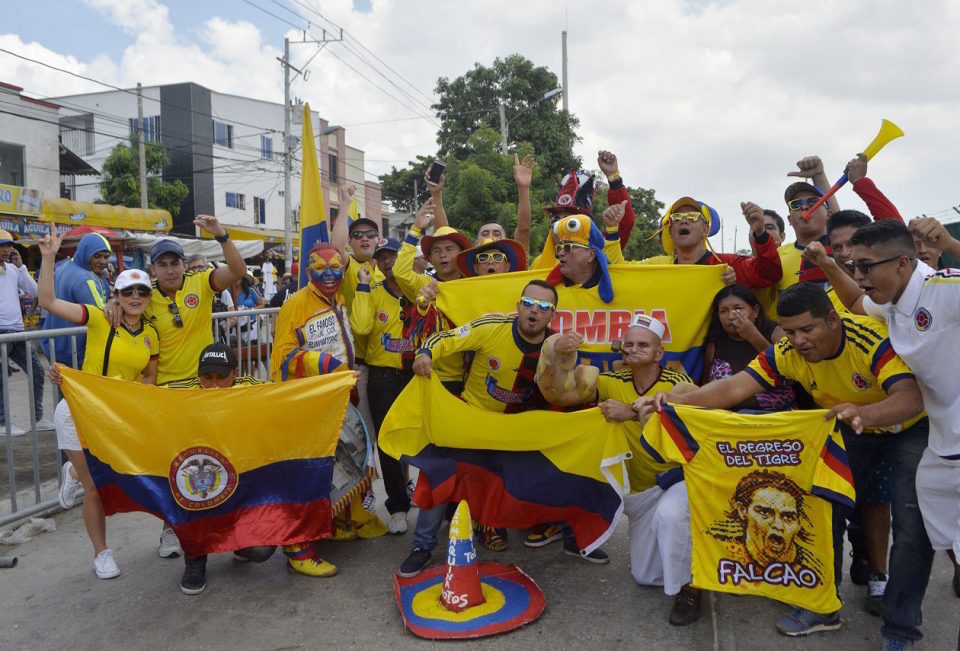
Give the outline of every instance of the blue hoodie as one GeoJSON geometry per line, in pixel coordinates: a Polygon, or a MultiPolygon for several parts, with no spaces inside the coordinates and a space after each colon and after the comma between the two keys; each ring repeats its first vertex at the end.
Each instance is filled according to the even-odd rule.
{"type": "MultiPolygon", "coordinates": [[[[78,245],[73,259],[58,264],[55,270],[54,281],[55,294],[57,298],[74,303],[94,305],[103,307],[108,297],[109,284],[90,270],[89,262],[95,253],[111,250],[108,240],[100,234],[88,233],[82,237],[78,245]]],[[[56,362],[72,366],[72,358],[70,337],[55,337],[56,362]]],[[[75,324],[48,313],[45,320],[43,330],[59,328],[75,327],[75,324]]],[[[86,335],[77,335],[77,368],[81,368],[84,360],[86,335]]],[[[50,357],[49,340],[43,340],[42,345],[45,353],[50,357]]]]}

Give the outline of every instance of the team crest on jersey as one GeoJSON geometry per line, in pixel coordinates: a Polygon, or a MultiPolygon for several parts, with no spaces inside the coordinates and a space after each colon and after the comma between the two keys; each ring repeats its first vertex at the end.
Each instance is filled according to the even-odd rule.
{"type": "Polygon", "coordinates": [[[145,337],[144,339],[144,343],[146,348],[151,349],[152,347],[152,341],[149,337],[145,337]]]}
{"type": "Polygon", "coordinates": [[[489,367],[493,370],[497,370],[500,368],[501,364],[500,360],[495,357],[488,358],[488,363],[489,367]]]}
{"type": "Polygon", "coordinates": [[[852,382],[855,387],[860,391],[865,391],[872,387],[873,383],[864,376],[858,372],[854,372],[852,376],[852,382]]]}
{"type": "Polygon", "coordinates": [[[915,327],[921,332],[926,331],[932,326],[933,316],[926,308],[921,307],[914,314],[915,327]]]}
{"type": "Polygon", "coordinates": [[[388,320],[388,316],[386,312],[382,311],[379,311],[377,315],[377,319],[382,323],[384,323],[388,320]]]}
{"type": "Polygon", "coordinates": [[[204,446],[196,446],[187,449],[178,454],[171,463],[169,481],[173,496],[178,505],[186,510],[195,511],[213,508],[225,502],[235,492],[238,482],[238,476],[234,467],[224,455],[215,449],[204,446]]]}
{"type": "Polygon", "coordinates": [[[191,308],[195,308],[199,303],[199,297],[195,294],[188,294],[184,299],[184,306],[191,308]]]}

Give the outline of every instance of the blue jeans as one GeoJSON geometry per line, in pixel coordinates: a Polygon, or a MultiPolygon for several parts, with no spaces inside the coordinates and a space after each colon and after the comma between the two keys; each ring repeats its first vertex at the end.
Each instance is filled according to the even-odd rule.
{"type": "MultiPolygon", "coordinates": [[[[892,467],[892,523],[893,541],[889,562],[890,572],[883,603],[885,612],[882,633],[888,637],[915,640],[923,638],[919,628],[922,621],[921,607],[931,570],[934,553],[926,532],[918,503],[915,481],[918,463],[927,445],[929,423],[925,418],[913,426],[899,433],[882,435],[855,434],[847,428],[843,428],[843,438],[857,490],[867,485],[880,462],[885,461],[892,467]]],[[[842,558],[842,535],[834,537],[835,561],[842,558]]]]}
{"type": "Polygon", "coordinates": [[[438,541],[437,534],[441,527],[447,511],[448,504],[444,503],[429,509],[419,509],[414,532],[413,541],[413,548],[431,551],[436,548],[438,541]]]}
{"type": "MultiPolygon", "coordinates": [[[[34,396],[34,404],[36,421],[42,419],[43,413],[43,403],[44,371],[40,363],[35,344],[31,346],[29,363],[32,367],[34,396]]],[[[8,362],[16,365],[26,374],[28,366],[26,342],[7,343],[8,362]]],[[[0,395],[0,424],[6,424],[2,398],[2,392],[0,395]]],[[[7,380],[4,373],[0,373],[0,388],[1,393],[4,384],[7,380]]],[[[0,330],[0,334],[15,332],[10,330],[0,330]]]]}

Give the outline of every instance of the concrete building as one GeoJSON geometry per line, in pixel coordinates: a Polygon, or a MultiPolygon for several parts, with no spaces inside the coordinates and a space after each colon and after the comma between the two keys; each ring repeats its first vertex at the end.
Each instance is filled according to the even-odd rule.
{"type": "MultiPolygon", "coordinates": [[[[11,84],[0,82],[0,185],[28,188],[50,198],[59,197],[60,173],[60,156],[58,134],[59,105],[50,102],[21,96],[22,88],[11,84]]],[[[39,212],[40,198],[36,196],[36,212],[39,212]]]]}
{"type": "MultiPolygon", "coordinates": [[[[215,214],[225,225],[280,230],[284,228],[283,201],[283,104],[216,92],[192,82],[142,88],[145,141],[162,143],[167,148],[171,163],[164,175],[165,180],[180,179],[191,191],[174,223],[174,232],[195,233],[191,222],[197,214],[215,214]]],[[[116,145],[127,142],[137,125],[137,95],[134,89],[127,91],[109,91],[55,98],[61,106],[60,123],[62,142],[98,169],[116,145]]],[[[327,210],[334,219],[340,212],[336,188],[342,178],[356,186],[361,215],[381,220],[380,185],[364,179],[364,152],[346,144],[346,131],[311,112],[327,210]]],[[[291,201],[296,225],[300,196],[302,110],[294,107],[292,133],[295,139],[291,201]]],[[[94,200],[100,193],[96,183],[82,183],[71,189],[73,198],[82,201],[94,200]]]]}

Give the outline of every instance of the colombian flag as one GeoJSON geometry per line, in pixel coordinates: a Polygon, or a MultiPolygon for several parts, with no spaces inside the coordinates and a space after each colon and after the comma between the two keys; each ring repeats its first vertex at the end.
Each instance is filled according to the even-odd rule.
{"type": "Polygon", "coordinates": [[[568,413],[537,411],[503,415],[471,406],[449,393],[434,375],[429,378],[415,377],[398,397],[380,429],[379,444],[386,453],[421,469],[413,501],[423,508],[466,499],[474,518],[486,525],[523,529],[540,523],[566,522],[572,527],[582,553],[590,553],[609,537],[623,508],[622,495],[628,489],[624,462],[632,455],[622,427],[605,421],[598,408],[568,413]]]}
{"type": "Polygon", "coordinates": [[[149,512],[171,523],[185,552],[190,556],[234,550],[256,545],[293,544],[331,536],[332,531],[330,493],[335,451],[355,375],[348,372],[281,383],[192,391],[181,391],[92,375],[61,366],[62,388],[76,425],[89,467],[107,515],[135,511],[149,512]]]}
{"type": "Polygon", "coordinates": [[[316,153],[316,144],[313,133],[309,104],[305,104],[302,125],[302,162],[300,220],[300,270],[299,287],[305,287],[308,282],[308,269],[304,258],[317,242],[330,242],[330,231],[323,195],[320,170],[316,153]]]}

